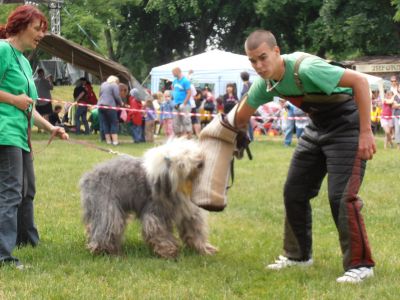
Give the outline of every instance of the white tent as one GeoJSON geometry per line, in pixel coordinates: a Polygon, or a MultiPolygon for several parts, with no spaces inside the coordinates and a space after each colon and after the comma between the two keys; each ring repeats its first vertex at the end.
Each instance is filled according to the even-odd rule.
{"type": "Polygon", "coordinates": [[[378,88],[380,96],[383,98],[384,96],[384,85],[385,81],[383,78],[376,76],[364,73],[363,74],[367,79],[371,88],[375,89],[378,88]]]}
{"type": "Polygon", "coordinates": [[[214,88],[213,92],[215,96],[225,95],[226,83],[236,83],[237,89],[239,97],[243,84],[239,74],[243,71],[247,71],[250,75],[250,81],[253,81],[258,76],[252,67],[246,55],[240,55],[219,50],[212,50],[201,54],[195,55],[190,57],[153,68],[150,73],[151,77],[151,89],[152,93],[159,91],[160,80],[163,79],[173,80],[172,71],[173,67],[180,67],[184,75],[188,74],[189,70],[193,70],[192,78],[195,83],[205,83],[214,84],[214,88]]]}
{"type": "MultiPolygon", "coordinates": [[[[201,54],[195,55],[190,57],[153,68],[150,73],[151,77],[151,89],[152,93],[158,92],[161,79],[173,80],[172,69],[179,66],[186,76],[190,69],[194,71],[192,78],[195,83],[205,83],[214,84],[214,88],[213,92],[215,96],[224,95],[227,83],[236,83],[237,89],[239,96],[243,85],[240,76],[241,71],[247,71],[250,75],[250,81],[253,81],[258,75],[252,67],[247,56],[232,53],[219,50],[212,50],[201,54]]],[[[375,76],[363,73],[372,87],[377,86],[382,96],[383,93],[384,80],[380,77],[375,76]]]]}

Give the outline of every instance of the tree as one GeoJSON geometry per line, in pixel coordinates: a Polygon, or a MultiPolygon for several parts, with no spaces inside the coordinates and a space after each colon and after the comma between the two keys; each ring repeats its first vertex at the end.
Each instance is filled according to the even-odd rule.
{"type": "Polygon", "coordinates": [[[384,0],[380,1],[378,6],[375,0],[366,0],[362,1],[354,0],[333,0],[329,1],[325,1],[320,11],[320,18],[314,23],[313,38],[313,49],[323,49],[329,55],[341,58],[348,58],[349,56],[372,55],[388,55],[398,53],[398,46],[400,41],[399,30],[399,25],[393,22],[395,10],[391,4],[390,0],[384,0]]]}

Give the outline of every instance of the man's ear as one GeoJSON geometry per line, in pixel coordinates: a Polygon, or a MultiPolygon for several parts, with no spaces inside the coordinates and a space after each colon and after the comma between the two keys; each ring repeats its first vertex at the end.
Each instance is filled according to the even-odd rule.
{"type": "Polygon", "coordinates": [[[274,46],[273,51],[278,55],[280,55],[280,50],[279,46],[274,46]]]}

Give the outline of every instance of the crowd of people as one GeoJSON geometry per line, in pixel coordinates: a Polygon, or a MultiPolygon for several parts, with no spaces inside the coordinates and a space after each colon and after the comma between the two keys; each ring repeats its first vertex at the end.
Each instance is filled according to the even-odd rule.
{"type": "MultiPolygon", "coordinates": [[[[178,67],[171,70],[175,78],[170,85],[146,99],[142,97],[137,89],[129,89],[127,85],[119,82],[117,76],[111,76],[100,86],[100,94],[98,99],[89,80],[83,77],[78,80],[73,93],[74,101],[79,105],[66,104],[64,109],[58,104],[53,107],[49,101],[37,101],[37,111],[54,126],[65,126],[68,130],[81,135],[83,126],[83,134],[100,133],[100,139],[108,144],[118,145],[118,134],[122,132],[130,134],[134,143],[153,142],[155,137],[162,134],[167,137],[178,136],[198,136],[202,128],[210,122],[214,114],[221,113],[227,114],[240,100],[248,91],[251,86],[248,73],[243,71],[240,75],[243,81],[243,87],[239,97],[235,83],[227,83],[225,94],[216,97],[208,85],[201,87],[193,81],[193,70],[185,76],[178,67]],[[129,111],[108,109],[103,106],[127,108],[129,111]],[[91,108],[85,105],[100,104],[103,108],[91,108]]],[[[284,99],[278,97],[277,105],[279,109],[270,114],[265,115],[258,110],[248,124],[248,135],[253,141],[253,134],[280,135],[284,137],[283,145],[288,147],[292,145],[293,136],[300,138],[309,122],[308,114],[284,99]]],[[[385,96],[381,99],[377,90],[372,90],[371,115],[371,124],[374,135],[381,129],[385,135],[384,148],[393,147],[400,149],[400,86],[395,75],[391,77],[391,88],[385,92],[385,96]]],[[[44,69],[38,69],[35,84],[38,91],[39,98],[50,99],[53,86],[51,74],[45,78],[44,69]]]]}

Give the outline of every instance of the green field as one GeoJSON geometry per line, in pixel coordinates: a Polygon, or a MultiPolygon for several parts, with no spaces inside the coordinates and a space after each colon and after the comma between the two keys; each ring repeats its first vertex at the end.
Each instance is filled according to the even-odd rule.
{"type": "MultiPolygon", "coordinates": [[[[400,151],[396,150],[383,150],[382,141],[378,142],[379,152],[369,164],[361,194],[365,201],[364,215],[374,256],[377,264],[375,277],[359,285],[339,285],[334,280],[342,273],[341,258],[336,230],[330,214],[325,182],[319,196],[312,201],[314,222],[314,265],[306,269],[290,269],[277,272],[265,270],[265,264],[271,262],[281,253],[283,220],[282,188],[293,148],[284,148],[279,140],[264,140],[252,143],[253,161],[245,159],[236,163],[235,183],[229,193],[229,205],[223,213],[209,213],[210,239],[221,250],[214,257],[202,257],[184,248],[177,262],[156,258],[142,241],[139,222],[130,223],[126,233],[123,257],[93,256],[85,249],[85,237],[81,217],[80,199],[77,184],[81,175],[98,163],[113,157],[109,154],[71,142],[55,141],[46,149],[47,135],[34,133],[34,146],[37,153],[34,160],[37,180],[36,211],[36,221],[42,240],[37,248],[28,247],[16,250],[14,254],[31,267],[20,272],[8,266],[0,269],[0,299],[395,299],[399,298],[400,262],[398,252],[400,241],[399,217],[400,213],[399,160],[400,151]]],[[[134,155],[141,155],[149,145],[133,145],[129,137],[125,136],[117,150],[134,155]]],[[[90,136],[91,142],[100,145],[95,136],[90,136]]]]}

